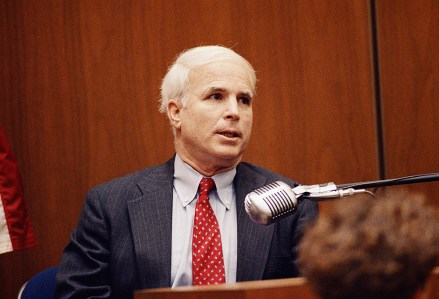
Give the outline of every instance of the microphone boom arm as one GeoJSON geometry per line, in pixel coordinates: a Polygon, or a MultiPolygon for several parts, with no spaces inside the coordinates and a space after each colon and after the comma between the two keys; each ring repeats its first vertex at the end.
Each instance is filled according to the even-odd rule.
{"type": "Polygon", "coordinates": [[[325,200],[347,196],[351,196],[360,193],[368,193],[373,195],[373,193],[364,189],[373,187],[377,188],[387,186],[399,185],[417,183],[436,181],[439,180],[439,173],[431,173],[429,174],[422,174],[392,179],[344,184],[336,185],[332,182],[318,185],[300,185],[292,189],[296,196],[300,200],[306,199],[317,200],[325,200]]]}
{"type": "Polygon", "coordinates": [[[306,198],[313,200],[325,200],[347,196],[351,196],[360,193],[368,193],[372,195],[374,194],[364,188],[366,188],[390,186],[408,184],[428,182],[439,180],[439,173],[431,173],[427,174],[419,174],[400,178],[384,180],[356,183],[336,185],[333,182],[329,183],[317,185],[300,185],[294,188],[293,191],[299,201],[300,201],[306,198]]]}
{"type": "Polygon", "coordinates": [[[398,178],[383,180],[364,182],[345,184],[337,185],[337,187],[342,189],[347,188],[355,188],[353,189],[361,188],[365,188],[378,187],[398,185],[417,183],[436,181],[439,181],[439,173],[430,173],[428,174],[422,174],[409,176],[398,178]]]}

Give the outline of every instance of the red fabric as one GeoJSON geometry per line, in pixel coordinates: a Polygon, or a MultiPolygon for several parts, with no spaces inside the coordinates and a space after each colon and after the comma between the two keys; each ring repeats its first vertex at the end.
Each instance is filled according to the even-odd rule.
{"type": "MultiPolygon", "coordinates": [[[[0,213],[4,213],[4,216],[0,221],[6,220],[6,225],[9,232],[10,240],[12,244],[12,250],[18,250],[30,248],[36,246],[36,241],[32,227],[27,212],[26,206],[24,200],[22,182],[18,166],[14,155],[11,151],[10,147],[1,127],[0,128],[0,195],[3,209],[0,213]]],[[[0,223],[0,228],[3,224],[3,228],[5,223],[0,223]]],[[[11,250],[3,251],[4,253],[11,250]]]]}
{"type": "Polygon", "coordinates": [[[225,274],[220,229],[215,215],[209,202],[208,195],[215,185],[213,179],[209,178],[203,178],[200,183],[199,197],[197,200],[194,221],[192,249],[192,259],[193,285],[200,285],[225,283],[225,274]]]}

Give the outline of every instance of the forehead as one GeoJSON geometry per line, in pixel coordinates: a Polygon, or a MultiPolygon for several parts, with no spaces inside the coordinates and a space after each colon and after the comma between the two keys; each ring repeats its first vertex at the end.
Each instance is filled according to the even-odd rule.
{"type": "Polygon", "coordinates": [[[251,70],[245,65],[239,62],[226,61],[224,62],[217,62],[197,67],[191,70],[188,77],[188,84],[189,90],[194,92],[197,91],[201,92],[208,89],[213,88],[231,89],[237,92],[245,92],[254,95],[254,88],[251,77],[251,70]]]}

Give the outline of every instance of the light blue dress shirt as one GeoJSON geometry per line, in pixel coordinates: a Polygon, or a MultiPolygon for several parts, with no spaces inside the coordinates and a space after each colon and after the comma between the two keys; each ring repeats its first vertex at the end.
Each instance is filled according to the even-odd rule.
{"type": "MultiPolygon", "coordinates": [[[[187,164],[183,162],[177,154],[175,159],[173,197],[172,236],[171,287],[192,285],[192,237],[195,208],[199,183],[203,176],[187,164]]],[[[209,197],[210,203],[219,223],[222,241],[225,269],[226,283],[232,283],[236,282],[237,249],[237,223],[236,200],[235,191],[233,185],[233,180],[236,173],[236,168],[226,172],[215,175],[211,178],[215,181],[216,189],[210,192],[209,197]]]]}

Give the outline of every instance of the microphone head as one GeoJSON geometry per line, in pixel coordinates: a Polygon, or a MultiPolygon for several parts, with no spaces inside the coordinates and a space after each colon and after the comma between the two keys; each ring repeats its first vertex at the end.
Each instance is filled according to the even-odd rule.
{"type": "Polygon", "coordinates": [[[254,190],[245,197],[245,208],[247,213],[254,222],[267,225],[272,223],[283,217],[287,216],[295,211],[298,205],[298,201],[294,193],[289,185],[281,181],[277,181],[254,190]]]}

